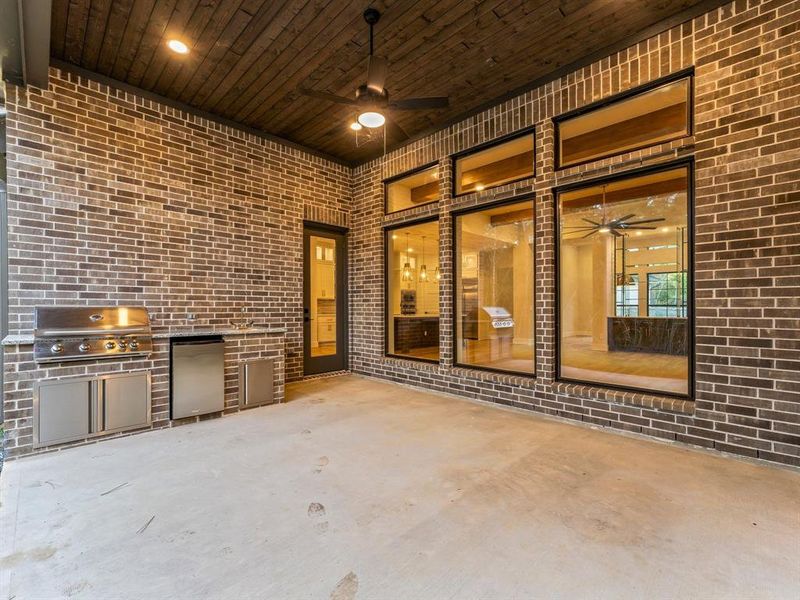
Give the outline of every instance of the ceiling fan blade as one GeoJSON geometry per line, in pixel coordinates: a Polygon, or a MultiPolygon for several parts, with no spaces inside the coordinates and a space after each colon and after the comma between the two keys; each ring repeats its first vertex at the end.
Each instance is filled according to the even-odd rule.
{"type": "Polygon", "coordinates": [[[661,222],[667,220],[664,218],[656,218],[652,219],[649,219],[637,221],[633,221],[626,223],[621,223],[620,226],[627,227],[632,225],[636,225],[646,223],[661,222]]]}
{"type": "Polygon", "coordinates": [[[400,100],[390,103],[389,107],[401,110],[421,110],[428,109],[447,108],[449,105],[449,97],[427,97],[425,98],[409,98],[400,100]]]}
{"type": "Polygon", "coordinates": [[[367,83],[368,89],[377,94],[382,94],[385,86],[387,67],[386,59],[373,55],[369,56],[367,83]]]}
{"type": "Polygon", "coordinates": [[[590,223],[594,226],[598,226],[598,228],[601,224],[599,223],[586,218],[583,218],[581,219],[589,223],[590,223]]]}
{"type": "Polygon", "coordinates": [[[305,88],[299,88],[298,91],[302,94],[307,96],[325,100],[336,103],[352,105],[357,102],[353,99],[347,98],[325,92],[318,91],[305,88]]]}
{"type": "Polygon", "coordinates": [[[582,238],[586,238],[591,236],[597,233],[599,231],[596,229],[583,236],[582,237],[582,238]]]}
{"type": "Polygon", "coordinates": [[[393,143],[399,143],[409,138],[410,137],[394,118],[387,116],[385,126],[387,137],[393,143]]]}
{"type": "Polygon", "coordinates": [[[637,216],[634,214],[629,214],[622,217],[615,219],[610,222],[615,223],[622,223],[628,220],[628,219],[637,216]]]}

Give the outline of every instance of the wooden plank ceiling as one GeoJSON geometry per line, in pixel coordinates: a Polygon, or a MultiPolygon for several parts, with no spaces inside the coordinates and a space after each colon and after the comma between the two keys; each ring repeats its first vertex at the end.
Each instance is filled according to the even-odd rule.
{"type": "MultiPolygon", "coordinates": [[[[53,0],[51,52],[58,59],[354,163],[381,155],[382,142],[357,146],[348,125],[353,116],[353,108],[299,95],[299,86],[351,97],[357,86],[366,81],[368,30],[362,16],[367,0],[53,0]],[[180,37],[192,50],[183,58],[167,49],[166,40],[180,37]]],[[[389,146],[402,141],[402,132],[411,137],[463,114],[693,6],[702,0],[383,0],[370,4],[384,13],[376,28],[376,53],[388,59],[387,87],[393,99],[421,96],[449,95],[449,109],[395,112],[390,115],[400,128],[390,127],[389,146]]]]}

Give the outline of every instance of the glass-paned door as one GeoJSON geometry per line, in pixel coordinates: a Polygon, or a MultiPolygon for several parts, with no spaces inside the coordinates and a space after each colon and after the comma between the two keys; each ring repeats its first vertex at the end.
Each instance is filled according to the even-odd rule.
{"type": "Polygon", "coordinates": [[[346,237],[343,232],[306,226],[304,230],[304,374],[309,375],[346,369],[346,340],[347,336],[346,301],[346,237]]]}

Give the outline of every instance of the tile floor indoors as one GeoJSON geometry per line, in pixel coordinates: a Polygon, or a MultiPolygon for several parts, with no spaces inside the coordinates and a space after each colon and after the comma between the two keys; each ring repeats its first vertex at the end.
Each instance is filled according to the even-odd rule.
{"type": "Polygon", "coordinates": [[[615,434],[354,376],[343,376],[291,385],[288,402],[193,425],[142,434],[9,462],[0,479],[1,505],[0,598],[335,598],[514,598],[547,597],[669,598],[796,598],[800,583],[800,473],[615,434]]]}

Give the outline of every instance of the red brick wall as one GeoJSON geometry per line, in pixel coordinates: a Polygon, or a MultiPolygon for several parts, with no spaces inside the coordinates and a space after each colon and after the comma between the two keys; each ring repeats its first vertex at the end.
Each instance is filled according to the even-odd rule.
{"type": "Polygon", "coordinates": [[[730,4],[418,141],[354,170],[351,249],[352,370],[363,373],[614,428],[800,466],[800,192],[797,181],[800,168],[800,47],[799,43],[800,2],[743,1],[730,4]],[[678,155],[696,157],[696,396],[689,401],[555,381],[554,227],[552,189],[555,185],[671,160],[678,155]],[[453,367],[450,210],[530,193],[536,193],[536,306],[537,378],[531,379],[453,367]],[[691,66],[695,66],[695,135],[667,144],[555,173],[552,117],[691,66]],[[382,226],[431,215],[440,217],[441,315],[441,364],[434,365],[383,357],[382,226]],[[450,154],[532,125],[536,126],[536,176],[530,180],[452,199],[450,154]],[[439,204],[384,218],[381,180],[436,160],[440,161],[442,199],[439,204]]]}

